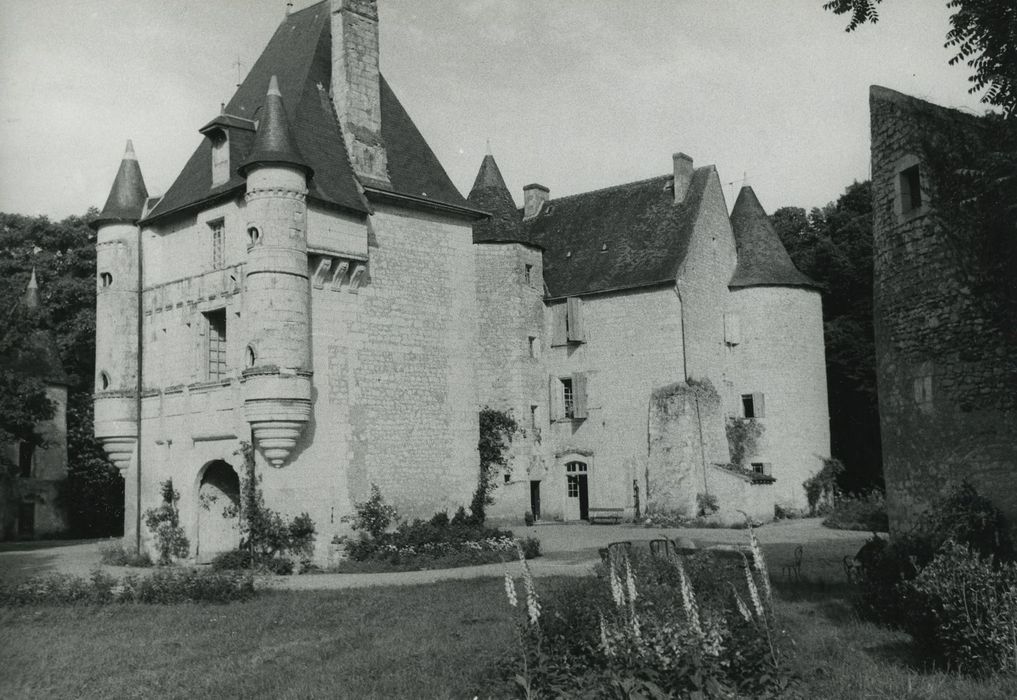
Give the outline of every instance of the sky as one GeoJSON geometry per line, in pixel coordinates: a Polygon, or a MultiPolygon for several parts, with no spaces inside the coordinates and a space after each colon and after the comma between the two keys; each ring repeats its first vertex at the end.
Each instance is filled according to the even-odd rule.
{"type": "MultiPolygon", "coordinates": [[[[715,164],[730,208],[743,181],[751,185],[769,212],[783,206],[818,207],[836,199],[850,183],[869,176],[868,86],[874,83],[979,115],[986,110],[968,90],[968,67],[947,65],[951,52],[942,46],[950,22],[945,0],[886,0],[878,24],[845,33],[846,19],[823,11],[818,0],[379,0],[382,72],[459,189],[466,195],[489,146],[518,204],[525,184],[538,182],[550,188],[552,198],[670,173],[674,151],[690,154],[697,165],[715,164]]],[[[0,0],[0,211],[62,218],[104,203],[128,138],[132,139],[150,194],[164,194],[202,138],[196,130],[213,118],[257,58],[285,14],[286,0],[0,0]]],[[[295,11],[314,3],[295,0],[295,11]]]]}

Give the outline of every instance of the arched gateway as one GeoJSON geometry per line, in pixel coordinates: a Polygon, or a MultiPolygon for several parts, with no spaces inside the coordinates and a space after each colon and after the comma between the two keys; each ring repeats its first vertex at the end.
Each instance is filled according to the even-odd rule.
{"type": "Polygon", "coordinates": [[[220,553],[237,549],[239,545],[240,534],[239,529],[239,477],[231,465],[224,461],[218,460],[207,464],[201,472],[198,491],[198,502],[197,533],[195,548],[195,555],[199,563],[207,563],[220,553]]]}

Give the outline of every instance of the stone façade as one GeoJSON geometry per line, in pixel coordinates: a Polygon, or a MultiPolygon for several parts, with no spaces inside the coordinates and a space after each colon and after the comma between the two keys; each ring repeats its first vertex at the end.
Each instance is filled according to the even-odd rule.
{"type": "Polygon", "coordinates": [[[511,411],[522,427],[489,515],[517,523],[528,510],[545,519],[588,519],[603,511],[631,517],[664,478],[708,466],[709,480],[652,504],[660,510],[688,512],[699,490],[717,491],[726,520],[744,510],[765,520],[776,504],[804,508],[803,482],[829,453],[820,295],[810,280],[771,274],[771,264],[760,258],[756,276],[745,282],[735,272],[754,255],[760,235],[787,257],[750,189],[734,208],[749,217],[729,217],[717,171],[678,153],[667,176],[556,200],[540,185],[527,187],[527,208],[517,209],[489,155],[467,200],[456,190],[377,69],[377,15],[372,1],[330,0],[288,16],[224,112],[201,129],[203,140],[173,185],[162,198],[149,198],[131,152],[98,223],[99,271],[113,274],[114,284],[97,288],[96,434],[126,476],[126,536],[148,540],[138,514],[157,504],[160,482],[170,478],[181,493],[181,517],[199,562],[236,543],[235,526],[222,517],[221,504],[235,498],[240,443],[252,442],[267,504],[288,516],[307,511],[317,526],[317,559],[328,558],[332,536],[350,531],[342,521],[376,484],[406,518],[467,506],[478,479],[478,411],[485,406],[511,411]],[[747,457],[773,476],[756,483],[730,467],[723,420],[744,414],[744,397],[765,394],[756,417],[775,438],[747,457]],[[695,432],[651,413],[656,390],[706,379],[716,387],[716,401],[697,417],[695,432]],[[651,453],[651,429],[678,441],[695,462],[651,453]]]}
{"type": "Polygon", "coordinates": [[[990,230],[978,224],[975,212],[950,204],[953,172],[973,167],[979,156],[998,146],[992,121],[938,106],[876,85],[870,90],[874,231],[874,312],[879,403],[885,474],[891,531],[904,532],[931,501],[965,479],[990,498],[1014,521],[1017,516],[1017,492],[1010,486],[1017,471],[1017,338],[1014,315],[1015,279],[1013,237],[994,239],[990,230]],[[915,182],[921,193],[912,197],[915,182]]]}

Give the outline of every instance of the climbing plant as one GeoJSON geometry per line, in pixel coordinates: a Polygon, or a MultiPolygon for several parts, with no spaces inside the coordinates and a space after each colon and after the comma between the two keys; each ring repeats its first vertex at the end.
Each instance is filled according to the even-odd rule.
{"type": "Polygon", "coordinates": [[[728,417],[726,424],[726,431],[731,457],[732,464],[743,466],[746,459],[757,451],[759,440],[764,432],[764,426],[760,421],[750,418],[728,417]]]}
{"type": "Polygon", "coordinates": [[[477,487],[471,503],[472,516],[476,523],[483,523],[486,517],[486,507],[493,502],[493,492],[497,485],[497,476],[508,469],[507,453],[513,436],[520,428],[510,411],[501,411],[486,406],[480,411],[479,422],[480,426],[478,448],[480,459],[480,467],[477,487]]]}

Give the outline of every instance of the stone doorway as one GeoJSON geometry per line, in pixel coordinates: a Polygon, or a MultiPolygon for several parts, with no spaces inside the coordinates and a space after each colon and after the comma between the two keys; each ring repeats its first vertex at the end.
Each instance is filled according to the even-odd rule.
{"type": "Polygon", "coordinates": [[[224,461],[219,460],[208,463],[204,468],[200,479],[198,491],[198,516],[195,555],[198,563],[207,563],[220,553],[237,549],[240,543],[239,516],[240,484],[238,475],[231,465],[224,461]]]}
{"type": "Polygon", "coordinates": [[[565,520],[589,520],[588,474],[588,466],[585,462],[577,461],[571,461],[566,464],[566,501],[565,520]]]}

